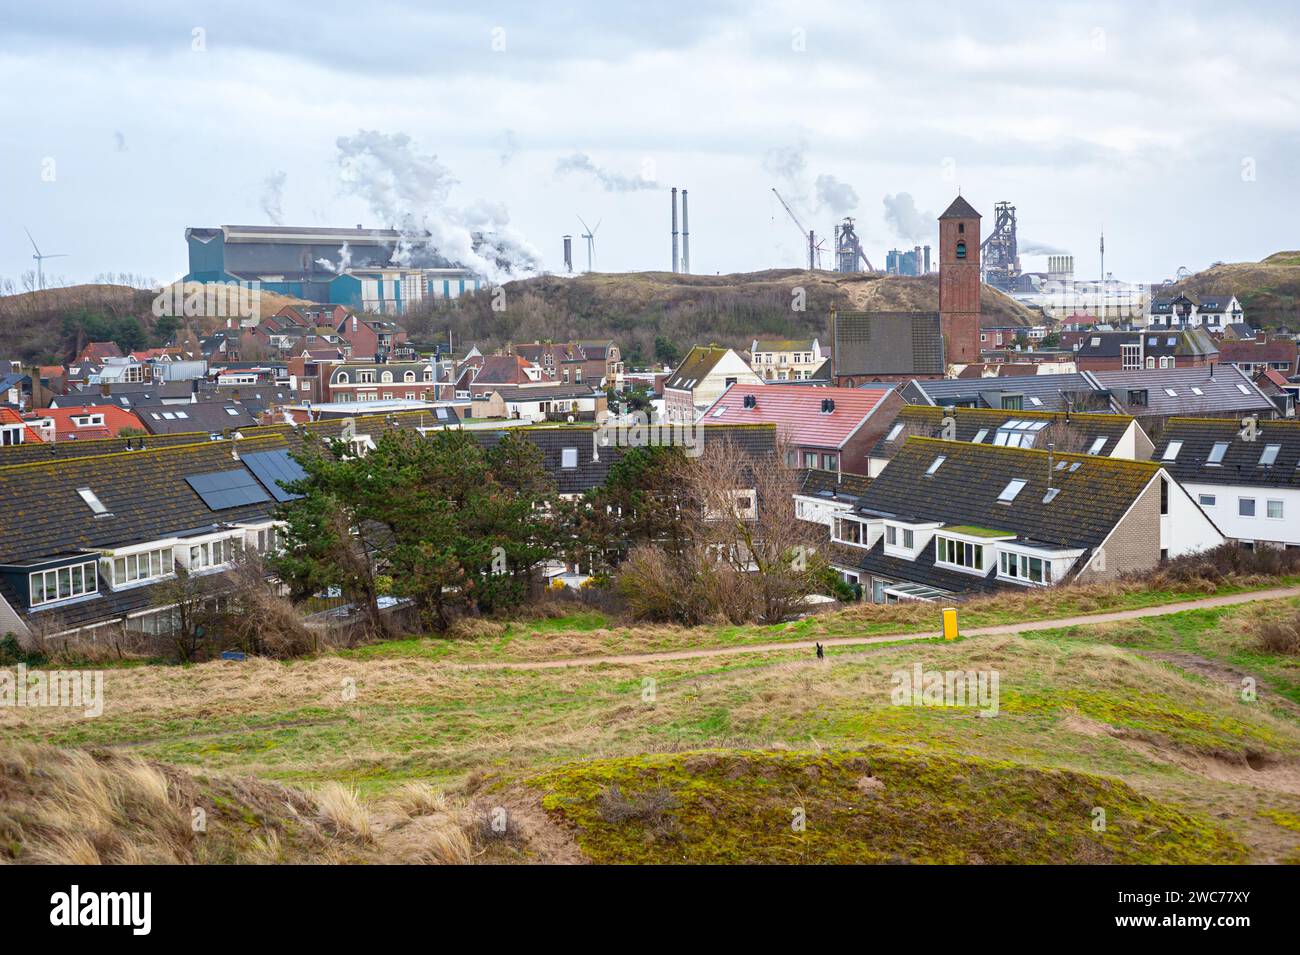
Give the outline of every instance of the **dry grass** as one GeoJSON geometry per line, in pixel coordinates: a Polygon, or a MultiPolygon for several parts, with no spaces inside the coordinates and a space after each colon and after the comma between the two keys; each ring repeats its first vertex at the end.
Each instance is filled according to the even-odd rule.
{"type": "Polygon", "coordinates": [[[1293,656],[1300,655],[1300,612],[1285,617],[1260,621],[1257,627],[1256,646],[1265,653],[1293,656]]]}
{"type": "Polygon", "coordinates": [[[302,791],[244,779],[206,779],[130,757],[27,744],[0,746],[0,862],[85,865],[114,864],[369,862],[464,864],[474,860],[468,812],[429,787],[406,786],[392,801],[373,805],[362,800],[354,788],[331,782],[310,796],[302,791]]]}

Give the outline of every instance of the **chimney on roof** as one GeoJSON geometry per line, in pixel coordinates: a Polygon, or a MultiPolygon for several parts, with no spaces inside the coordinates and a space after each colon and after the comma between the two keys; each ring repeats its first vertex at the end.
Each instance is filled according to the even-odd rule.
{"type": "Polygon", "coordinates": [[[108,398],[111,394],[111,385],[107,382],[101,382],[101,397],[108,398]]]}

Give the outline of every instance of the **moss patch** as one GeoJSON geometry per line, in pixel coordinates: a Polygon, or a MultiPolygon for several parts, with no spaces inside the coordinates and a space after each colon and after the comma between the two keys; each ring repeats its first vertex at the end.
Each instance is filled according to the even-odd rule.
{"type": "Polygon", "coordinates": [[[1144,797],[1123,783],[1080,773],[1034,769],[1010,762],[920,754],[900,748],[877,747],[863,750],[814,753],[781,751],[700,751],[605,760],[570,765],[530,779],[529,784],[543,792],[542,805],[552,816],[573,829],[582,852],[597,863],[1127,863],[1219,863],[1243,861],[1246,851],[1233,835],[1213,824],[1144,797]],[[1105,831],[1094,830],[1097,807],[1105,810],[1105,831]]]}

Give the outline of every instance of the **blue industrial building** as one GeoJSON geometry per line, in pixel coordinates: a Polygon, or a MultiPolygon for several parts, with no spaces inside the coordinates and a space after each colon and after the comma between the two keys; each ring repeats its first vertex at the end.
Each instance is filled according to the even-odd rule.
{"type": "Polygon", "coordinates": [[[400,231],[384,229],[351,229],[267,226],[225,226],[214,228],[190,227],[186,231],[190,267],[184,281],[204,283],[257,282],[265,290],[324,304],[337,304],[353,309],[399,315],[419,301],[453,299],[482,288],[482,280],[467,269],[445,264],[433,267],[403,265],[393,262],[394,253],[404,238],[400,231]]]}

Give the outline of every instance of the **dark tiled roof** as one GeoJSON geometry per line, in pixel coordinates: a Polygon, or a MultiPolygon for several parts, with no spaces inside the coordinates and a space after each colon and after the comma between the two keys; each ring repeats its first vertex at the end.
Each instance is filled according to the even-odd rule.
{"type": "Polygon", "coordinates": [[[976,379],[913,380],[904,387],[903,398],[911,404],[952,405],[969,405],[1001,409],[1004,397],[1022,396],[1025,410],[1047,411],[1084,410],[1103,413],[1114,410],[1103,388],[1087,373],[1024,376],[1008,380],[996,378],[976,379]],[[1038,398],[1042,406],[1033,403],[1032,398],[1038,398]]]}
{"type": "MultiPolygon", "coordinates": [[[[959,407],[950,410],[955,428],[952,440],[969,443],[982,433],[981,444],[995,445],[998,429],[1008,422],[1042,422],[1047,426],[1034,434],[1032,446],[1044,451],[1049,442],[1056,444],[1060,451],[1078,450],[1081,443],[1086,449],[1099,437],[1107,440],[1098,453],[1109,455],[1134,420],[1129,416],[1113,414],[1074,414],[959,407]]],[[[932,406],[909,405],[902,408],[890,428],[871,450],[872,457],[889,457],[912,436],[941,438],[944,419],[950,415],[946,409],[932,406]],[[899,423],[904,427],[892,441],[887,440],[899,423]]]]}
{"type": "Polygon", "coordinates": [[[1199,328],[1136,332],[1093,332],[1083,336],[1081,344],[1076,353],[1079,358],[1121,358],[1123,345],[1141,345],[1143,353],[1157,358],[1170,356],[1183,357],[1209,357],[1218,354],[1219,348],[1206,332],[1199,328]]]}
{"type": "Polygon", "coordinates": [[[980,214],[962,196],[958,195],[946,210],[941,214],[940,219],[949,218],[981,218],[980,214]]]}
{"type": "Polygon", "coordinates": [[[664,387],[676,389],[693,389],[698,382],[708,376],[716,365],[729,351],[727,347],[711,346],[694,346],[679,366],[666,381],[664,387]]]}
{"type": "Polygon", "coordinates": [[[839,375],[942,375],[945,371],[944,353],[939,314],[924,312],[837,312],[833,317],[834,372],[839,375]]]}
{"type": "Polygon", "coordinates": [[[1156,463],[1074,454],[1053,454],[1049,484],[1059,490],[1051,502],[1043,503],[1049,483],[1049,452],[912,437],[872,482],[860,502],[859,509],[894,515],[899,518],[1004,529],[1023,539],[1057,546],[1089,548],[1099,546],[1160,468],[1156,463]],[[1013,478],[1028,482],[1010,504],[996,500],[1013,478]],[[940,454],[946,459],[933,474],[925,473],[940,454]]]}
{"type": "Polygon", "coordinates": [[[202,401],[192,403],[173,405],[162,405],[141,409],[138,416],[147,430],[154,434],[191,433],[197,431],[215,433],[257,425],[257,418],[245,404],[230,401],[202,401]]]}
{"type": "Polygon", "coordinates": [[[804,496],[824,498],[856,502],[866,490],[872,479],[862,475],[849,474],[816,469],[806,469],[801,472],[798,493],[804,496]]]}
{"type": "Polygon", "coordinates": [[[1245,430],[1237,419],[1175,418],[1168,419],[1152,459],[1163,466],[1180,482],[1244,486],[1300,488],[1300,422],[1277,420],[1259,420],[1254,440],[1245,440],[1245,430]],[[1210,451],[1216,442],[1229,442],[1221,464],[1213,465],[1208,462],[1210,451]],[[1274,464],[1261,467],[1261,459],[1269,445],[1279,445],[1274,464]],[[1181,443],[1173,460],[1164,459],[1170,443],[1176,441],[1181,443]]]}
{"type": "Polygon", "coordinates": [[[503,400],[510,402],[542,401],[575,398],[590,398],[601,393],[598,389],[588,385],[574,384],[576,385],[557,384],[551,385],[517,386],[501,386],[490,389],[501,396],[503,400]]]}
{"type": "Polygon", "coordinates": [[[1233,365],[1218,363],[1212,365],[1167,369],[1148,369],[1121,371],[1099,371],[1091,373],[1100,385],[1110,390],[1115,400],[1129,412],[1140,417],[1161,417],[1181,414],[1256,413],[1271,414],[1275,407],[1268,397],[1262,394],[1250,378],[1233,365]],[[1130,392],[1146,392],[1146,405],[1141,405],[1130,400],[1130,392]]]}

